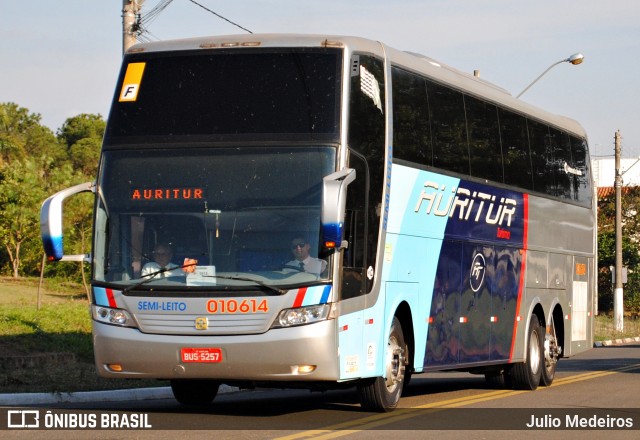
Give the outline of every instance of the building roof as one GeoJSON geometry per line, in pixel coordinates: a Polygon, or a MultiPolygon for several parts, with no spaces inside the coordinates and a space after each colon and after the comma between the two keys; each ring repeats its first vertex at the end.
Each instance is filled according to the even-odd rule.
{"type": "MultiPolygon", "coordinates": [[[[615,194],[615,187],[598,187],[597,190],[597,198],[600,199],[607,197],[614,196],[615,194]]],[[[625,194],[631,191],[631,187],[623,186],[621,188],[621,194],[625,194]]]]}

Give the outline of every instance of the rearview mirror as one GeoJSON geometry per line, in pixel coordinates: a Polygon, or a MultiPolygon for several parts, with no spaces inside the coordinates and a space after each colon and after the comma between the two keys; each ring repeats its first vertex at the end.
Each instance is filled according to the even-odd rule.
{"type": "Polygon", "coordinates": [[[322,244],[325,249],[341,249],[348,244],[343,243],[344,231],[344,220],[347,192],[348,185],[356,179],[356,170],[349,168],[332,173],[323,178],[322,195],[321,227],[322,231],[322,244]]]}
{"type": "Polygon", "coordinates": [[[46,199],[42,205],[40,215],[40,221],[41,237],[46,255],[49,261],[76,261],[85,259],[85,255],[71,255],[65,256],[63,246],[63,203],[65,199],[73,195],[84,192],[95,192],[95,186],[93,182],[87,182],[63,190],[46,199]]]}

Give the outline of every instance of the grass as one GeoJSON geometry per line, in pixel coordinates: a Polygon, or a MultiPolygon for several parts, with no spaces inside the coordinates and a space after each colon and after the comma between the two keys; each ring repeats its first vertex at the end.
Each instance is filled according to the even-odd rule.
{"type": "Polygon", "coordinates": [[[91,324],[87,296],[82,286],[66,283],[61,284],[47,281],[38,300],[38,280],[0,278],[0,387],[3,393],[46,392],[67,392],[116,389],[162,385],[167,383],[150,380],[123,380],[104,379],[97,376],[93,360],[93,351],[91,335],[91,324]]]}
{"type": "Polygon", "coordinates": [[[594,341],[601,341],[621,339],[640,336],[640,316],[628,316],[623,318],[623,331],[617,331],[613,317],[608,315],[598,315],[595,320],[594,331],[594,341]]]}
{"type": "MultiPolygon", "coordinates": [[[[150,380],[124,380],[104,379],[97,376],[93,360],[93,350],[91,336],[91,321],[86,293],[81,285],[46,280],[38,301],[38,279],[17,279],[0,277],[0,388],[3,393],[47,392],[68,392],[115,389],[164,385],[168,383],[150,380]]],[[[640,319],[624,318],[624,332],[617,332],[612,318],[600,314],[595,321],[595,340],[599,341],[640,336],[640,319]]]]}

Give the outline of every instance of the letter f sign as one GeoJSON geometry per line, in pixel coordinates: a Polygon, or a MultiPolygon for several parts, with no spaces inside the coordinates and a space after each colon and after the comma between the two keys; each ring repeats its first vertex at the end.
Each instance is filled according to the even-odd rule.
{"type": "Polygon", "coordinates": [[[120,102],[125,101],[135,101],[137,98],[138,89],[139,85],[137,84],[124,84],[122,90],[122,92],[119,99],[120,102]]]}
{"type": "Polygon", "coordinates": [[[127,67],[121,91],[119,98],[119,102],[132,102],[137,100],[138,93],[145,67],[145,63],[130,63],[127,67]]]}

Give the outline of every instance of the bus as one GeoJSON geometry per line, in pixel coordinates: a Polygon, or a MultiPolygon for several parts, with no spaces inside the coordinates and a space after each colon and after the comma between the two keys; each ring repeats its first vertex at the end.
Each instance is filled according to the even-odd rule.
{"type": "Polygon", "coordinates": [[[528,105],[495,85],[424,56],[393,49],[380,42],[354,37],[306,35],[250,34],[143,43],[125,53],[107,123],[96,180],[61,191],[42,203],[41,234],[49,261],[63,260],[63,201],[73,194],[89,191],[95,194],[92,252],[86,256],[92,267],[91,310],[96,370],[101,377],[167,379],[178,402],[187,405],[211,404],[221,385],[311,389],[356,388],[364,410],[393,411],[412,375],[437,371],[462,371],[483,375],[493,385],[529,390],[552,384],[558,360],[586,350],[593,346],[593,313],[596,296],[596,222],[587,137],[579,123],[528,105]],[[171,266],[153,266],[158,254],[168,255],[171,266]]]}

